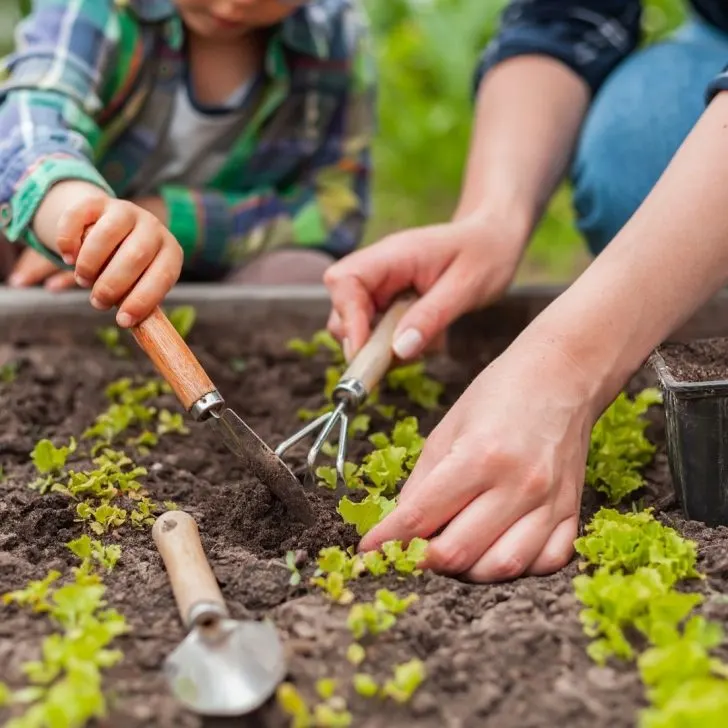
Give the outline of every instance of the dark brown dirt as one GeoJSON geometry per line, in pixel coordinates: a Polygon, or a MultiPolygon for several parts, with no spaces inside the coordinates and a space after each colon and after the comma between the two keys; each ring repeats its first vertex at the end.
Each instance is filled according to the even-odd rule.
{"type": "MultiPolygon", "coordinates": [[[[383,584],[404,594],[416,589],[421,599],[387,636],[373,642],[367,656],[377,677],[383,678],[395,663],[417,656],[426,662],[428,678],[409,706],[397,707],[348,695],[356,726],[375,728],[404,726],[514,728],[629,728],[643,702],[643,691],[633,666],[616,664],[598,670],[589,660],[570,581],[578,571],[575,563],[556,575],[493,586],[475,586],[427,573],[417,582],[363,578],[353,586],[358,598],[367,597],[383,584]]],[[[355,534],[338,520],[328,491],[310,495],[320,522],[308,529],[291,522],[262,486],[250,481],[210,430],[194,424],[190,437],[169,436],[141,462],[151,472],[145,483],[155,500],[172,499],[197,518],[205,547],[232,614],[238,618],[269,616],[276,622],[290,654],[290,678],[311,698],[315,679],[335,675],[344,686],[353,671],[344,655],[350,641],[345,625],[346,609],[333,606],[305,585],[292,589],[281,560],[288,549],[305,549],[311,557],[303,571],[307,576],[320,546],[355,543],[355,534]]],[[[28,455],[36,440],[47,435],[59,442],[80,433],[105,406],[103,387],[120,376],[153,373],[144,360],[119,361],[102,349],[88,332],[69,333],[50,325],[43,331],[36,327],[18,325],[4,329],[0,360],[19,362],[18,380],[0,387],[0,461],[6,476],[0,484],[0,592],[19,587],[55,567],[66,571],[73,560],[62,544],[80,534],[71,503],[61,495],[42,496],[26,487],[35,476],[28,455]]],[[[107,580],[109,603],[126,616],[134,631],[118,642],[126,657],[106,678],[113,709],[103,725],[112,728],[223,726],[283,727],[287,723],[272,703],[250,718],[227,722],[201,719],[179,708],[167,692],[161,669],[163,659],[183,637],[167,577],[149,532],[124,527],[112,538],[123,546],[122,560],[107,580]]],[[[324,358],[306,362],[285,351],[282,343],[293,334],[307,334],[290,321],[266,322],[276,336],[254,333],[237,338],[197,328],[190,343],[230,404],[268,443],[276,443],[297,426],[296,409],[322,405],[324,358]],[[230,360],[244,360],[245,371],[235,374],[230,360]]],[[[666,510],[664,518],[698,542],[712,595],[705,610],[712,617],[728,623],[728,606],[720,596],[728,579],[728,529],[709,529],[684,521],[675,510],[663,447],[648,472],[649,483],[641,498],[666,510]]],[[[45,619],[8,606],[0,618],[0,678],[15,686],[22,684],[20,664],[37,656],[40,640],[49,627],[45,619]]],[[[473,362],[456,363],[445,357],[432,362],[431,371],[447,385],[446,406],[453,402],[476,371],[473,362]]],[[[442,413],[428,414],[409,407],[429,432],[442,413]]],[[[650,435],[661,442],[664,426],[657,410],[650,435]]],[[[601,504],[597,496],[588,492],[584,504],[585,517],[601,504]]],[[[352,445],[352,459],[360,458],[367,445],[352,445]]],[[[488,346],[477,354],[478,366],[489,359],[488,346]]],[[[303,462],[303,449],[292,460],[299,471],[303,462]]],[[[404,403],[398,395],[387,394],[387,401],[404,403]]],[[[642,373],[635,387],[652,381],[642,373]]]]}
{"type": "Polygon", "coordinates": [[[690,382],[728,381],[728,339],[724,338],[699,339],[688,343],[674,343],[666,344],[660,348],[660,352],[673,376],[677,381],[690,382]]]}

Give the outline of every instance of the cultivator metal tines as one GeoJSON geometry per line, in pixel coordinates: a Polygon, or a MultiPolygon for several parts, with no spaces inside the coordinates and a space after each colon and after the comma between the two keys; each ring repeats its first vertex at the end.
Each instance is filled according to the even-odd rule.
{"type": "Polygon", "coordinates": [[[340,494],[345,484],[345,467],[349,418],[352,412],[361,406],[389,368],[392,361],[392,337],[401,318],[414,301],[414,296],[408,295],[396,300],[382,318],[366,344],[354,358],[335,387],[332,397],[335,406],[331,412],[321,415],[278,446],[274,453],[280,456],[314,432],[319,431],[307,457],[308,472],[311,479],[315,478],[315,465],[324,444],[338,423],[339,431],[336,460],[337,490],[340,494]]]}
{"type": "Polygon", "coordinates": [[[348,427],[350,414],[358,408],[366,400],[369,393],[361,380],[344,377],[339,381],[334,390],[332,397],[336,406],[333,410],[318,417],[282,443],[275,450],[275,454],[281,457],[284,453],[314,432],[319,432],[307,456],[308,471],[311,477],[315,477],[315,465],[324,444],[338,423],[340,422],[336,460],[337,486],[345,482],[345,468],[348,440],[348,427]]]}

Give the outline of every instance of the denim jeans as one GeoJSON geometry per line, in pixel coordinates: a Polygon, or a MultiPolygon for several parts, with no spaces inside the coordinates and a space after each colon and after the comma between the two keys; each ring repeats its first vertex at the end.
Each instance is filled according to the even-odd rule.
{"type": "Polygon", "coordinates": [[[710,80],[728,64],[728,35],[701,21],[690,21],[668,40],[636,52],[617,67],[596,94],[584,124],[572,171],[575,209],[579,228],[594,255],[599,254],[624,225],[649,193],[705,109],[705,90],[710,80]]]}

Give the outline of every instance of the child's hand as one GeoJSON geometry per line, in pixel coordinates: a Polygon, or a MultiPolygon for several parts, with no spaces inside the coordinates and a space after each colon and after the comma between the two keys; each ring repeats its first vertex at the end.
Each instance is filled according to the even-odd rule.
{"type": "Polygon", "coordinates": [[[347,359],[354,355],[368,339],[371,321],[377,311],[384,309],[395,295],[412,287],[422,296],[403,317],[395,332],[393,349],[398,358],[405,360],[416,357],[433,344],[451,322],[462,314],[491,302],[504,292],[513,277],[525,237],[492,219],[473,216],[447,224],[403,231],[344,258],[326,271],[324,280],[332,299],[333,308],[329,323],[330,331],[343,342],[347,359]]]}
{"type": "Polygon", "coordinates": [[[116,319],[119,326],[125,328],[132,327],[148,316],[161,302],[178,279],[183,261],[183,253],[179,244],[169,231],[153,214],[130,202],[110,198],[104,195],[93,194],[75,198],[58,220],[56,239],[58,251],[67,264],[75,264],[75,279],[79,286],[91,289],[91,304],[100,311],[119,305],[116,319]]]}
{"type": "Polygon", "coordinates": [[[8,284],[12,287],[31,287],[43,283],[46,289],[55,292],[75,287],[75,281],[73,272],[62,270],[52,262],[31,248],[26,248],[16,262],[8,279],[8,284]]]}

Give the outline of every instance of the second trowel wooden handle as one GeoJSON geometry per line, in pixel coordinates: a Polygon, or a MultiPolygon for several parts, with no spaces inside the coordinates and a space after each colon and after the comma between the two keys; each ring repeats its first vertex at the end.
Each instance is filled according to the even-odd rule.
{"type": "Polygon", "coordinates": [[[222,593],[201,544],[198,527],[193,517],[182,511],[167,511],[157,518],[152,530],[153,539],[164,562],[182,620],[188,628],[195,609],[205,604],[221,615],[226,615],[227,611],[222,593]]]}
{"type": "Polygon", "coordinates": [[[157,307],[150,316],[133,328],[131,332],[137,342],[172,389],[185,410],[190,411],[194,404],[205,396],[216,390],[215,386],[192,352],[161,309],[157,307]]]}
{"type": "Polygon", "coordinates": [[[399,323],[406,312],[416,300],[416,295],[410,294],[397,298],[382,318],[365,345],[356,355],[341,379],[355,379],[360,381],[369,393],[377,386],[391,365],[393,358],[392,346],[394,333],[399,323]]]}

